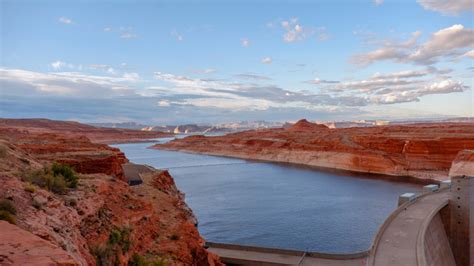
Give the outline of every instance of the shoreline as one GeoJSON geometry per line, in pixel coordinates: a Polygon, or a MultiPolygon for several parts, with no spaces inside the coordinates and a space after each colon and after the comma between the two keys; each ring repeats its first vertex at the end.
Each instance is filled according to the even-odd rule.
{"type": "Polygon", "coordinates": [[[271,160],[268,159],[254,158],[247,156],[231,155],[208,151],[197,151],[185,149],[178,149],[166,147],[159,145],[152,145],[147,149],[152,149],[168,151],[182,152],[191,154],[195,154],[224,157],[228,158],[248,160],[258,162],[272,163],[285,165],[293,167],[305,168],[318,171],[347,175],[358,178],[379,179],[388,181],[422,185],[434,184],[438,184],[445,180],[449,179],[449,177],[446,173],[445,179],[425,178],[409,175],[397,175],[385,173],[365,171],[361,171],[339,168],[321,166],[302,163],[297,163],[285,161],[271,160]]]}

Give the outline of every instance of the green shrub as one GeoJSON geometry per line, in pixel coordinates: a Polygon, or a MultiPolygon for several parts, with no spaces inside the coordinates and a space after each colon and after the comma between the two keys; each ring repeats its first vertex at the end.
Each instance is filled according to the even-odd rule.
{"type": "Polygon", "coordinates": [[[76,188],[78,183],[78,178],[77,176],[70,166],[55,163],[50,167],[44,167],[43,169],[31,172],[24,177],[24,180],[36,185],[47,189],[55,193],[63,193],[67,187],[72,188],[76,188]]]}
{"type": "Polygon", "coordinates": [[[5,199],[1,200],[0,201],[0,211],[5,211],[13,215],[17,214],[16,213],[16,209],[13,204],[12,201],[5,199]]]}
{"type": "Polygon", "coordinates": [[[135,252],[130,260],[129,259],[128,266],[165,266],[166,264],[166,260],[160,258],[156,258],[151,261],[148,260],[144,257],[136,253],[135,252]]]}
{"type": "Polygon", "coordinates": [[[146,266],[148,265],[146,259],[142,256],[136,253],[135,252],[130,260],[129,259],[128,266],[146,266]]]}
{"type": "Polygon", "coordinates": [[[0,210],[0,220],[3,220],[8,222],[12,224],[16,224],[16,220],[14,216],[9,212],[4,210],[0,210]]]}
{"type": "Polygon", "coordinates": [[[113,229],[110,233],[108,242],[113,245],[118,243],[120,242],[122,238],[121,231],[116,229],[113,229]]]}
{"type": "Polygon", "coordinates": [[[110,232],[109,237],[108,243],[111,245],[115,245],[119,246],[122,251],[122,252],[126,252],[130,249],[131,243],[130,238],[130,234],[131,230],[127,227],[124,227],[120,229],[114,229],[110,232]]]}
{"type": "Polygon", "coordinates": [[[49,168],[43,168],[43,169],[36,171],[32,172],[25,177],[25,181],[27,181],[40,187],[46,188],[47,189],[55,193],[62,193],[65,191],[66,187],[66,183],[63,177],[61,176],[54,176],[50,170],[49,168]]]}
{"type": "Polygon", "coordinates": [[[104,244],[95,247],[91,249],[91,253],[95,256],[97,265],[113,265],[118,263],[118,259],[117,259],[119,255],[129,251],[131,246],[130,235],[131,230],[127,227],[112,229],[109,235],[108,241],[104,244]]]}
{"type": "Polygon", "coordinates": [[[33,193],[36,191],[36,187],[32,184],[31,183],[27,183],[24,187],[24,189],[26,192],[33,193]]]}
{"type": "Polygon", "coordinates": [[[66,182],[68,187],[71,188],[76,188],[78,184],[78,178],[75,172],[69,165],[63,164],[54,163],[51,168],[52,172],[54,176],[62,176],[66,182]]]}
{"type": "Polygon", "coordinates": [[[101,245],[91,248],[91,253],[96,259],[96,265],[101,266],[103,266],[114,265],[116,261],[116,257],[115,252],[112,248],[111,246],[106,244],[107,245],[101,245]]]}

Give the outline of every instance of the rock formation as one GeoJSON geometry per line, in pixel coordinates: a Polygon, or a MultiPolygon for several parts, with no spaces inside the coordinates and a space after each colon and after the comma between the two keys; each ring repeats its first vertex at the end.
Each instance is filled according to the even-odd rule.
{"type": "Polygon", "coordinates": [[[447,178],[452,162],[460,151],[466,149],[474,149],[474,123],[440,123],[384,126],[375,127],[330,129],[326,126],[312,123],[302,120],[293,125],[276,129],[255,130],[213,137],[193,136],[163,144],[152,146],[157,149],[178,150],[214,155],[220,155],[241,158],[290,163],[360,172],[412,177],[429,180],[443,180],[447,178]]]}
{"type": "Polygon", "coordinates": [[[474,175],[474,150],[463,150],[458,153],[458,154],[452,164],[449,174],[449,176],[453,177],[454,176],[461,176],[465,175],[472,176],[474,175]]]}
{"type": "Polygon", "coordinates": [[[144,183],[138,186],[130,187],[122,180],[124,173],[121,165],[128,160],[119,150],[103,144],[92,143],[85,137],[63,135],[2,126],[0,130],[0,213],[3,204],[12,205],[15,211],[9,214],[14,225],[0,221],[0,265],[109,265],[116,264],[125,265],[130,261],[136,262],[162,263],[176,265],[220,265],[218,257],[207,252],[203,246],[204,241],[200,236],[195,226],[195,219],[184,201],[183,196],[177,189],[171,176],[166,172],[154,170],[147,174],[144,183]],[[64,163],[71,166],[78,173],[79,181],[77,188],[66,188],[64,192],[56,193],[38,185],[34,185],[26,181],[28,175],[54,162],[64,163]]]}
{"type": "Polygon", "coordinates": [[[0,265],[10,265],[12,264],[21,265],[77,265],[77,262],[65,251],[61,248],[35,235],[16,226],[4,221],[0,221],[0,233],[1,237],[0,244],[0,254],[8,254],[6,255],[0,255],[0,265]]]}
{"type": "Polygon", "coordinates": [[[0,119],[0,128],[9,129],[17,129],[23,131],[28,131],[34,133],[55,133],[64,134],[70,137],[74,136],[79,137],[85,136],[94,142],[105,143],[112,143],[135,142],[144,141],[156,138],[167,137],[172,136],[173,134],[156,131],[145,131],[129,129],[96,127],[71,121],[59,121],[44,119],[0,119]]]}

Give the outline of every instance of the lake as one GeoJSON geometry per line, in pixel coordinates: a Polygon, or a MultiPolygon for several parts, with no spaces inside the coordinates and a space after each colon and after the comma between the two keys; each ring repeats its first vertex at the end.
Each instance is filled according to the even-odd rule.
{"type": "Polygon", "coordinates": [[[327,171],[284,164],[262,162],[178,152],[146,149],[154,143],[134,143],[113,145],[121,149],[131,162],[150,165],[156,168],[169,169],[179,189],[186,194],[186,202],[191,207],[199,222],[198,230],[207,241],[333,253],[350,253],[368,249],[379,227],[393,210],[397,207],[398,196],[406,192],[418,192],[422,189],[420,185],[391,181],[372,175],[355,175],[348,172],[327,171]]]}

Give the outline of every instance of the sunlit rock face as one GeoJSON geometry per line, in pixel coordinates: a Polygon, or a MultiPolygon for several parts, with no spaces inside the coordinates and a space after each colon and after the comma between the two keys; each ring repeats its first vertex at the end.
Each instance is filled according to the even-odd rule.
{"type": "Polygon", "coordinates": [[[203,249],[204,242],[195,226],[196,220],[184,201],[183,195],[176,187],[173,179],[168,172],[152,169],[143,177],[145,183],[132,187],[123,181],[124,175],[122,164],[128,161],[120,150],[106,145],[91,142],[89,138],[58,133],[46,133],[33,130],[4,127],[0,127],[0,201],[9,203],[17,210],[12,215],[16,225],[0,222],[0,233],[15,228],[9,242],[4,245],[3,233],[0,242],[0,259],[4,259],[7,264],[22,265],[26,262],[36,261],[45,265],[93,265],[99,260],[125,265],[137,254],[151,261],[164,262],[174,265],[220,265],[219,258],[203,249]],[[54,162],[70,165],[77,173],[79,181],[77,188],[66,188],[63,192],[55,193],[37,185],[33,185],[25,181],[25,176],[50,165],[54,162]],[[11,254],[10,249],[14,246],[26,247],[11,254]]]}
{"type": "Polygon", "coordinates": [[[0,119],[0,129],[17,129],[23,131],[27,131],[31,133],[53,133],[66,135],[69,137],[86,137],[93,142],[100,143],[109,143],[128,142],[141,141],[156,138],[172,136],[172,134],[156,131],[149,131],[115,128],[106,128],[87,125],[71,121],[60,121],[45,119],[0,119]]]}
{"type": "Polygon", "coordinates": [[[447,179],[453,161],[459,152],[465,149],[474,149],[474,123],[439,123],[351,128],[337,128],[331,129],[326,126],[309,122],[305,120],[299,120],[296,124],[274,129],[255,130],[215,137],[201,137],[195,136],[177,140],[164,144],[153,146],[158,149],[181,150],[209,154],[271,161],[292,163],[362,172],[414,177],[420,179],[430,179],[442,180],[447,179]]]}
{"type": "Polygon", "coordinates": [[[458,153],[458,154],[452,164],[449,174],[450,177],[459,176],[474,176],[474,150],[463,150],[458,153]]]}

